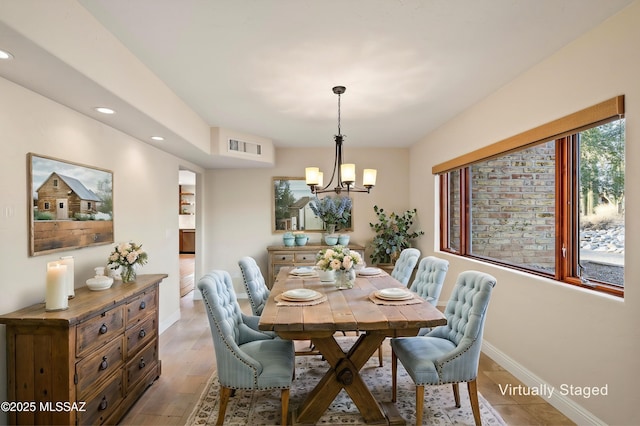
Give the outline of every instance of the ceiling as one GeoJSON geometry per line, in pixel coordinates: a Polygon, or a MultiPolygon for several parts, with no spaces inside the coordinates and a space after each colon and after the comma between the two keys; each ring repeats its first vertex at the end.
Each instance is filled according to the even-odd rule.
{"type": "MultiPolygon", "coordinates": [[[[271,139],[276,147],[313,147],[332,146],[337,127],[337,98],[331,87],[343,84],[347,89],[341,100],[342,133],[346,135],[345,146],[380,147],[407,147],[415,142],[628,5],[630,0],[223,0],[78,0],[92,15],[211,127],[222,127],[271,139]]],[[[135,136],[135,125],[144,126],[143,120],[130,120],[122,129],[135,136]]],[[[205,160],[199,161],[194,150],[191,160],[206,167],[212,165],[205,160]]],[[[76,90],[76,98],[86,91],[76,90]]]]}

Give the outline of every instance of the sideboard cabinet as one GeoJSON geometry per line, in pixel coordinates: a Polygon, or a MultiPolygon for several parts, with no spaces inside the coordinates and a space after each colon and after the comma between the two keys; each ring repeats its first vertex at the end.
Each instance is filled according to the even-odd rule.
{"type": "Polygon", "coordinates": [[[43,302],[0,317],[0,324],[6,325],[7,375],[7,391],[9,403],[14,403],[16,409],[8,412],[9,424],[58,424],[75,425],[116,424],[155,379],[161,375],[161,362],[158,356],[158,309],[159,283],[168,276],[164,274],[138,275],[136,282],[124,284],[117,280],[109,290],[91,291],[86,287],[76,289],[75,297],[69,300],[69,308],[61,311],[46,311],[43,302]]]}
{"type": "MultiPolygon", "coordinates": [[[[327,245],[307,245],[303,246],[286,246],[282,245],[268,246],[267,249],[269,255],[267,285],[271,289],[281,267],[286,267],[313,266],[316,262],[316,256],[319,251],[332,247],[327,245]]],[[[355,244],[349,244],[347,247],[352,250],[359,252],[364,260],[364,253],[365,247],[355,244]]]]}

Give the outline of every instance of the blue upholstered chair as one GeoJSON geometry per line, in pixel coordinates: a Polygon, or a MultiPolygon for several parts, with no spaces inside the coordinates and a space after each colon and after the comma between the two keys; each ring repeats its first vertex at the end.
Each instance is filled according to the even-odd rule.
{"type": "Polygon", "coordinates": [[[412,272],[420,257],[421,253],[418,249],[412,248],[405,248],[400,254],[391,273],[392,277],[399,281],[404,285],[408,285],[412,272]]]}
{"type": "Polygon", "coordinates": [[[257,316],[261,315],[270,293],[260,269],[255,260],[252,257],[244,256],[237,262],[242,272],[244,285],[248,295],[253,315],[257,316]]]}
{"type": "MultiPolygon", "coordinates": [[[[445,278],[449,267],[449,261],[432,256],[428,256],[419,261],[415,278],[410,287],[410,290],[416,293],[421,297],[435,306],[437,305],[445,278]]],[[[423,335],[429,332],[431,328],[424,328],[420,330],[419,335],[423,335]]]]}
{"type": "Polygon", "coordinates": [[[424,396],[424,386],[452,383],[456,407],[460,407],[458,382],[467,382],[468,389],[474,418],[477,425],[481,424],[476,382],[485,318],[491,294],[496,282],[493,276],[478,271],[466,271],[459,275],[450,299],[447,304],[444,312],[447,319],[447,325],[434,328],[431,332],[424,336],[393,338],[391,342],[392,352],[392,401],[396,401],[397,371],[397,360],[401,362],[416,385],[416,424],[422,424],[424,396]]]}
{"type": "Polygon", "coordinates": [[[229,397],[235,389],[251,389],[256,390],[281,389],[281,398],[282,424],[286,424],[289,399],[289,392],[294,372],[294,345],[290,340],[276,339],[258,330],[259,317],[243,315],[237,301],[230,275],[225,271],[214,270],[201,278],[198,283],[198,288],[201,292],[208,317],[215,350],[218,376],[221,388],[220,395],[220,403],[217,424],[222,426],[229,397]]]}

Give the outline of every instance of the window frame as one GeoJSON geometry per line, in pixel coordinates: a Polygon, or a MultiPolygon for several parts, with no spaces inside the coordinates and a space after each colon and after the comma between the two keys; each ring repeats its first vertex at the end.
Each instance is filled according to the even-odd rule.
{"type": "Polygon", "coordinates": [[[579,192],[579,139],[578,135],[581,131],[613,121],[624,118],[624,94],[599,104],[478,150],[433,167],[432,171],[439,177],[440,227],[440,250],[452,254],[506,267],[577,286],[621,297],[625,296],[623,287],[593,280],[583,283],[577,271],[580,251],[579,238],[579,206],[577,197],[579,192]],[[470,200],[471,176],[470,169],[472,164],[494,158],[555,139],[556,160],[555,205],[556,217],[555,272],[547,274],[539,271],[499,260],[475,255],[471,253],[471,205],[470,200]],[[450,224],[452,207],[450,201],[450,172],[459,170],[460,206],[460,251],[450,248],[450,224]]]}

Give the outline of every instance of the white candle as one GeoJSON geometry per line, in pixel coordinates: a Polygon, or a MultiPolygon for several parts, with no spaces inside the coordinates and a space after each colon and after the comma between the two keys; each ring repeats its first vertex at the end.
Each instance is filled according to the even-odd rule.
{"type": "Polygon", "coordinates": [[[46,296],[45,301],[45,309],[48,311],[68,309],[68,299],[66,277],[67,266],[56,262],[48,262],[47,267],[46,296]]]}
{"type": "Polygon", "coordinates": [[[67,266],[66,277],[66,282],[67,294],[69,298],[73,298],[75,296],[74,283],[74,258],[71,256],[65,256],[60,258],[60,263],[67,266]]]}

